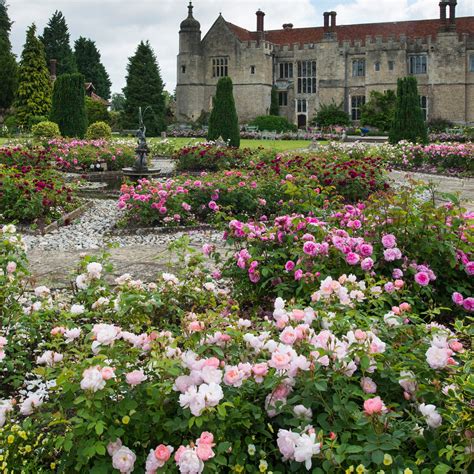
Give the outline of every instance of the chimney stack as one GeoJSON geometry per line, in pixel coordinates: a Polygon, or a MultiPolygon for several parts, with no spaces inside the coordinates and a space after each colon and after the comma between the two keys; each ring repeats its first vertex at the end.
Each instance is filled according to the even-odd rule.
{"type": "Polygon", "coordinates": [[[256,13],[257,17],[257,32],[263,33],[264,31],[264,19],[265,13],[263,12],[259,9],[256,13]]]}
{"type": "Polygon", "coordinates": [[[329,27],[329,22],[330,12],[325,12],[323,13],[324,19],[324,29],[328,29],[329,27]]]}
{"type": "Polygon", "coordinates": [[[52,81],[53,81],[57,78],[56,73],[57,75],[57,60],[55,59],[50,59],[50,76],[52,81]]]}
{"type": "Polygon", "coordinates": [[[444,0],[443,0],[439,3],[440,11],[440,20],[445,23],[447,18],[447,8],[448,2],[444,0]]]}
{"type": "Polygon", "coordinates": [[[455,11],[457,3],[457,0],[451,0],[449,3],[449,18],[451,25],[453,25],[454,27],[456,20],[456,16],[455,11]]]}
{"type": "Polygon", "coordinates": [[[335,29],[336,25],[336,19],[337,13],[334,11],[329,12],[331,19],[331,29],[335,29]]]}

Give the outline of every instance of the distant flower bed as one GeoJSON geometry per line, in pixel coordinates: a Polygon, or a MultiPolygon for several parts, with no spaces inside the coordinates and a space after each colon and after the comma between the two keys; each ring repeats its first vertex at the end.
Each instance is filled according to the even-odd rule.
{"type": "Polygon", "coordinates": [[[66,213],[72,211],[80,205],[73,188],[65,184],[64,179],[59,172],[46,168],[34,168],[30,166],[12,167],[0,166],[0,213],[3,221],[17,221],[23,223],[39,223],[46,224],[59,218],[66,213]]]}
{"type": "Polygon", "coordinates": [[[464,134],[444,133],[430,133],[429,138],[430,142],[434,143],[439,142],[453,142],[464,143],[471,142],[472,138],[464,134]]]}

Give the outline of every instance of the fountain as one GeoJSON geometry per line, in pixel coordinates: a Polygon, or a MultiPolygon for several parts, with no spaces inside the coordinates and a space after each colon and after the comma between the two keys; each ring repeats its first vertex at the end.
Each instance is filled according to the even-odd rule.
{"type": "Polygon", "coordinates": [[[146,140],[146,127],[143,121],[143,116],[150,106],[147,106],[142,114],[142,108],[139,106],[139,128],[136,134],[138,141],[137,147],[135,150],[137,154],[136,160],[132,168],[123,168],[122,171],[124,175],[136,182],[140,179],[158,176],[161,172],[161,170],[157,168],[148,168],[147,159],[149,149],[146,140]]]}

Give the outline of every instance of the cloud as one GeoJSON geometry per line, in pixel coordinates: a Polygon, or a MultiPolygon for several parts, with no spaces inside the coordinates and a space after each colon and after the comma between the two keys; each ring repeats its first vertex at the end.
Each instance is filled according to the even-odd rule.
{"type": "MultiPolygon", "coordinates": [[[[176,56],[178,52],[178,34],[180,22],[186,17],[188,0],[141,0],[137,2],[122,0],[10,0],[9,14],[14,23],[12,31],[12,42],[16,53],[20,56],[27,26],[35,21],[40,34],[54,11],[59,9],[65,15],[73,41],[80,36],[90,37],[96,42],[113,83],[113,91],[119,92],[125,83],[127,61],[141,40],[149,40],[156,53],[167,90],[173,90],[176,80],[176,56]]],[[[338,0],[334,1],[296,0],[193,0],[195,17],[200,21],[204,36],[221,11],[226,20],[254,31],[256,27],[255,13],[259,8],[266,12],[265,23],[267,29],[280,28],[283,23],[293,23],[295,27],[318,26],[322,24],[322,11],[330,8],[338,11],[338,24],[438,17],[438,0],[338,0]]],[[[459,0],[458,15],[473,15],[473,0],[459,0]]]]}

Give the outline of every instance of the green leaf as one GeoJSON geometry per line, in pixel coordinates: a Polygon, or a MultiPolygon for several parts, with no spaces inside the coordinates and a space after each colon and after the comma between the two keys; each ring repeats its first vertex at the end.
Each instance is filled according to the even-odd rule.
{"type": "Polygon", "coordinates": [[[384,455],[383,451],[379,450],[377,450],[372,452],[372,461],[376,464],[381,464],[383,463],[384,455]]]}

